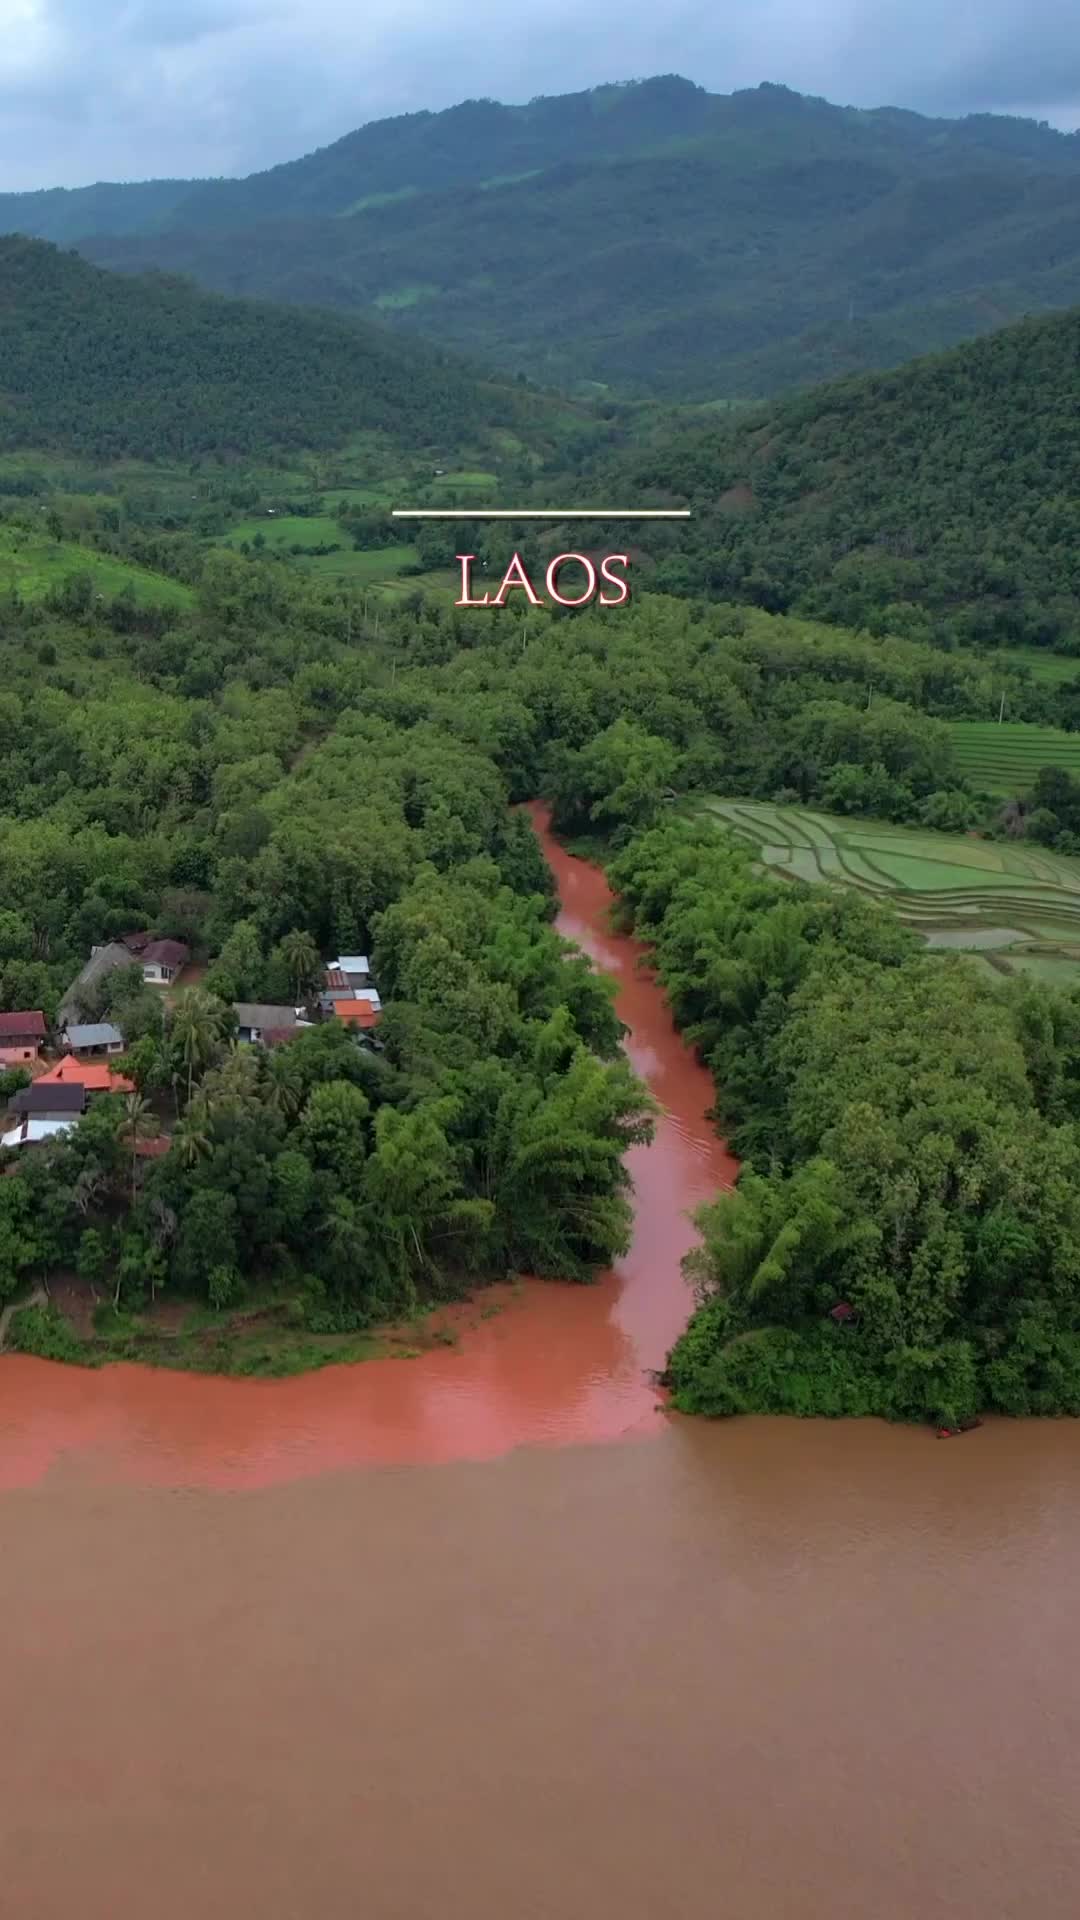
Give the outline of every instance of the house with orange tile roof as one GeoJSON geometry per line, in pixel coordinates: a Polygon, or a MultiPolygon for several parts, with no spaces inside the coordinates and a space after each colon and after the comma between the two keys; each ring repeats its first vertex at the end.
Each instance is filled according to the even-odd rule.
{"type": "Polygon", "coordinates": [[[79,1060],[69,1054],[40,1076],[35,1084],[40,1085],[82,1086],[88,1095],[105,1092],[127,1094],[135,1091],[134,1083],[105,1060],[79,1060]]]}
{"type": "Polygon", "coordinates": [[[333,1015],[349,1027],[364,1030],[374,1029],[379,1024],[380,1010],[367,999],[344,1000],[336,999],[333,1003],[333,1015]]]}

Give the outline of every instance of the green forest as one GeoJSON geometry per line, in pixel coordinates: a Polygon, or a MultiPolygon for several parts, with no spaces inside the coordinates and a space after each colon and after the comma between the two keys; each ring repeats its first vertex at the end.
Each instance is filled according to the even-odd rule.
{"type": "MultiPolygon", "coordinates": [[[[219,1330],[257,1310],[281,1336],[258,1359],[214,1336],[213,1365],[285,1370],[359,1352],[375,1331],[519,1272],[586,1283],[626,1249],[633,1219],[626,1150],[651,1139],[657,1108],[628,1062],[610,984],[554,930],[554,887],[522,803],[546,797],[557,833],[606,863],[625,918],[652,945],[675,1017],[716,1078],[716,1119],[744,1163],[737,1188],[704,1209],[689,1269],[700,1302],[666,1376],[678,1408],[718,1415],[751,1409],[961,1422],[978,1412],[1080,1412],[1080,995],[1067,928],[1045,979],[930,951],[882,900],[780,877],[725,831],[715,796],[899,824],[915,834],[932,886],[934,836],[1080,849],[1080,780],[1047,759],[1080,728],[1076,559],[1076,314],[1032,321],[951,353],[746,412],[665,420],[657,410],[566,402],[343,319],[226,301],[170,280],[111,276],[36,240],[2,242],[0,513],[0,1012],[39,1008],[51,1029],[90,951],[143,929],[189,948],[194,971],[166,996],[123,964],[84,991],[82,1017],[119,1026],[128,1091],[101,1093],[71,1133],[5,1151],[0,1188],[0,1303],[21,1303],[43,1274],[68,1274],[98,1300],[91,1337],[47,1304],[17,1310],[8,1340],[59,1359],[166,1358],[152,1331],[164,1303],[182,1303],[219,1330]],[[468,532],[481,578],[501,573],[517,540],[531,564],[567,533],[448,522],[403,545],[390,501],[577,497],[616,485],[639,502],[689,500],[695,517],[635,550],[631,604],[610,610],[458,609],[445,572],[468,532]],[[330,955],[369,954],[382,1005],[376,1044],[328,1018],[269,1048],[240,1042],[238,1009],[313,1003],[330,955]]],[[[1039,868],[1012,861],[1014,895],[1038,937],[1039,868]]],[[[29,1076],[16,1064],[0,1083],[6,1101],[29,1076]]]]}
{"type": "Polygon", "coordinates": [[[707,827],[673,821],[641,836],[615,860],[610,873],[638,930],[653,944],[673,1011],[716,1075],[718,1117],[744,1162],[737,1188],[701,1211],[701,1246],[687,1259],[700,1306],[670,1359],[668,1378],[679,1408],[716,1415],[750,1411],[924,1419],[953,1428],[985,1409],[1011,1414],[1080,1413],[1080,998],[1031,983],[988,984],[962,955],[929,955],[895,919],[849,893],[831,896],[760,876],[745,852],[707,827]]]}
{"type": "Polygon", "coordinates": [[[360,430],[380,431],[405,448],[477,438],[489,427],[544,426],[558,417],[557,405],[492,382],[439,350],[393,340],[383,329],[325,314],[296,314],[264,304],[218,298],[160,274],[125,280],[42,243],[0,236],[0,449],[57,448],[102,459],[182,460],[214,453],[226,458],[339,447],[360,430]]]}
{"type": "Polygon", "coordinates": [[[945,644],[1023,645],[1080,650],[1080,311],[1032,321],[891,372],[840,382],[725,420],[656,434],[653,444],[607,457],[599,487],[654,503],[690,503],[694,518],[677,542],[654,541],[657,587],[692,595],[709,594],[880,633],[901,634],[945,644]]]}
{"type": "Polygon", "coordinates": [[[962,120],[935,119],[889,107],[862,112],[770,84],[718,96],[673,75],[506,107],[488,99],[372,123],[318,152],[243,180],[144,183],[0,197],[0,226],[79,247],[102,266],[186,273],[218,292],[338,309],[464,350],[505,372],[564,387],[593,383],[623,393],[683,399],[747,398],[900,361],[1080,298],[1080,241],[1074,204],[1080,159],[1076,141],[1036,122],[976,113],[962,120]]]}

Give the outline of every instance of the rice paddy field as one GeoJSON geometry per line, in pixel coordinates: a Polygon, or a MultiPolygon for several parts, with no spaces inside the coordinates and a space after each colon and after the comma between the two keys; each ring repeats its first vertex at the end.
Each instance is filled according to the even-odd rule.
{"type": "Polygon", "coordinates": [[[1067,985],[1080,982],[1080,861],[1016,843],[1002,843],[826,814],[807,808],[744,800],[711,799],[702,803],[723,827],[751,849],[761,864],[779,875],[852,889],[890,906],[933,947],[971,952],[998,975],[1027,972],[1067,985]]]}
{"type": "Polygon", "coordinates": [[[958,768],[971,785],[985,793],[1007,797],[1019,796],[1030,789],[1041,767],[1054,766],[1080,777],[1080,734],[1027,723],[987,721],[956,721],[948,725],[958,768]]]}

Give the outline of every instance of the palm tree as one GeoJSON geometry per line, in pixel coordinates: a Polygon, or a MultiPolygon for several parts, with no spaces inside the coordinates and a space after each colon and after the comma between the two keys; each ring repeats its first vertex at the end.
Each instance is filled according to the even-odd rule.
{"type": "Polygon", "coordinates": [[[131,1153],[131,1203],[135,1204],[138,1149],[140,1142],[157,1136],[160,1130],[159,1123],[148,1101],[136,1091],[124,1097],[118,1131],[118,1137],[131,1153]]]}
{"type": "Polygon", "coordinates": [[[172,1137],[172,1149],[186,1168],[190,1169],[203,1157],[209,1154],[212,1145],[209,1127],[210,1119],[207,1103],[201,1099],[195,1099],[188,1105],[183,1118],[174,1129],[172,1137]]]}
{"type": "Polygon", "coordinates": [[[241,1113],[258,1105],[259,1099],[260,1059],[254,1048],[234,1041],[220,1064],[206,1078],[204,1085],[206,1111],[241,1113]]]}
{"type": "Polygon", "coordinates": [[[270,1052],[265,1061],[265,1096],[268,1105],[286,1121],[294,1119],[302,1106],[304,1097],[303,1082],[288,1045],[270,1052]]]}
{"type": "Polygon", "coordinates": [[[319,984],[322,970],[318,947],[309,932],[294,929],[286,934],[280,942],[281,952],[287,968],[290,983],[297,1003],[319,984]]]}
{"type": "Polygon", "coordinates": [[[191,1101],[196,1070],[203,1071],[213,1059],[220,1041],[224,1008],[213,996],[198,988],[192,988],[178,996],[173,1010],[172,1031],[180,1046],[181,1057],[188,1074],[187,1099],[191,1101]]]}

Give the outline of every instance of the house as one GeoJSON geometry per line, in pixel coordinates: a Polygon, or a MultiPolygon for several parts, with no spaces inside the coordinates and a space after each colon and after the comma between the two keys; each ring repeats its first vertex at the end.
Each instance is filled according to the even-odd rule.
{"type": "Polygon", "coordinates": [[[138,964],[129,950],[121,941],[92,947],[89,959],[66,993],[58,1010],[57,1023],[61,1030],[73,1022],[77,1022],[87,1009],[94,1011],[97,999],[97,989],[110,972],[138,964]]]}
{"type": "Polygon", "coordinates": [[[81,1057],[98,1057],[121,1053],[124,1049],[124,1037],[119,1029],[109,1023],[73,1024],[65,1028],[62,1037],[64,1045],[68,1051],[81,1057]]]}
{"type": "Polygon", "coordinates": [[[61,1083],[53,1082],[44,1085],[38,1081],[15,1095],[11,1102],[11,1112],[20,1119],[26,1118],[38,1121],[55,1121],[72,1127],[86,1110],[86,1088],[80,1083],[61,1083]]]}
{"type": "Polygon", "coordinates": [[[28,1144],[35,1144],[69,1132],[77,1122],[73,1119],[61,1120],[41,1119],[25,1116],[10,1130],[0,1133],[0,1148],[15,1148],[28,1144]]]}
{"type": "Polygon", "coordinates": [[[82,1087],[87,1095],[105,1092],[128,1094],[135,1091],[134,1082],[118,1072],[107,1060],[79,1060],[69,1054],[36,1080],[35,1087],[82,1087]]]}
{"type": "Polygon", "coordinates": [[[154,939],[144,948],[140,957],[144,981],[148,984],[170,986],[190,959],[190,949],[182,942],[170,939],[154,939]]]}
{"type": "Polygon", "coordinates": [[[281,1044],[283,1039],[292,1037],[298,1029],[310,1025],[294,1007],[267,1004],[247,1003],[234,1003],[233,1010],[236,1017],[238,1038],[246,1043],[268,1045],[281,1044]]]}
{"type": "Polygon", "coordinates": [[[46,1035],[43,1011],[0,1012],[0,1067],[29,1064],[38,1059],[40,1046],[46,1035]]]}
{"type": "Polygon", "coordinates": [[[377,1026],[380,1018],[380,1008],[374,1007],[368,999],[340,1000],[334,1002],[333,1013],[345,1025],[358,1030],[370,1031],[377,1026]]]}
{"type": "Polygon", "coordinates": [[[381,1010],[382,1003],[377,989],[370,987],[343,987],[331,986],[320,995],[319,1006],[324,1015],[333,1015],[342,1004],[352,1005],[358,1002],[366,1002],[378,1014],[381,1010]]]}
{"type": "Polygon", "coordinates": [[[369,958],[365,955],[344,955],[327,962],[327,987],[333,984],[347,985],[351,987],[365,987],[371,985],[371,972],[369,958]],[[341,976],[340,981],[331,982],[331,974],[341,976]]]}

